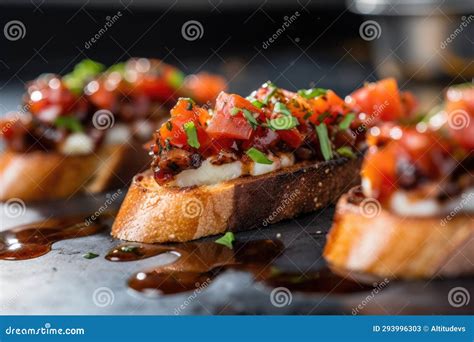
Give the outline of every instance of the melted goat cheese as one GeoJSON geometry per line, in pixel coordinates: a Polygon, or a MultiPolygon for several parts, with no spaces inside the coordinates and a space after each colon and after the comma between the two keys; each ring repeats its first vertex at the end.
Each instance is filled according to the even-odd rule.
{"type": "Polygon", "coordinates": [[[240,161],[236,161],[219,165],[215,165],[207,158],[198,169],[193,169],[185,170],[176,175],[174,181],[169,184],[173,186],[184,187],[204,185],[212,185],[230,180],[235,179],[244,175],[250,175],[255,176],[265,174],[294,164],[294,156],[290,154],[283,154],[278,157],[272,156],[266,156],[274,162],[271,164],[265,164],[253,163],[247,168],[240,161]]]}

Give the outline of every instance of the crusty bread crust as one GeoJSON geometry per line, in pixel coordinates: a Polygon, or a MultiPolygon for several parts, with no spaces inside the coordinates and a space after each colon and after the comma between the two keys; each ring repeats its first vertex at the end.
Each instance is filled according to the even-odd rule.
{"type": "Polygon", "coordinates": [[[415,217],[401,217],[379,207],[374,200],[369,200],[356,204],[350,199],[355,190],[342,196],[337,205],[333,225],[328,235],[328,239],[323,255],[331,266],[340,269],[371,274],[381,277],[398,278],[430,278],[436,276],[452,277],[462,275],[474,275],[474,218],[458,214],[445,221],[442,217],[419,218],[415,217]]]}
{"type": "Polygon", "coordinates": [[[12,198],[18,198],[24,201],[33,201],[66,198],[82,191],[96,193],[115,187],[122,187],[128,183],[135,173],[146,168],[149,163],[147,154],[141,147],[127,144],[119,144],[101,147],[96,153],[80,156],[67,156],[53,152],[36,151],[25,153],[19,153],[7,151],[0,154],[0,201],[5,201],[12,198]]]}
{"type": "Polygon", "coordinates": [[[307,212],[322,208],[335,201],[344,192],[359,182],[358,170],[362,159],[352,160],[341,158],[334,161],[300,164],[264,175],[253,177],[244,177],[210,186],[183,188],[160,186],[155,182],[150,172],[136,176],[130,188],[112,227],[112,236],[125,240],[152,243],[159,242],[188,241],[229,231],[248,230],[263,226],[307,212]]]}

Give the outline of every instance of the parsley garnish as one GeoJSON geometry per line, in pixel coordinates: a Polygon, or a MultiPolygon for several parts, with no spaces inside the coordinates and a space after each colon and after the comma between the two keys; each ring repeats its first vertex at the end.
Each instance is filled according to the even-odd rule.
{"type": "Polygon", "coordinates": [[[254,106],[260,109],[264,106],[264,103],[258,100],[254,97],[252,96],[248,96],[246,99],[251,102],[254,106]]]}
{"type": "Polygon", "coordinates": [[[273,164],[273,161],[267,158],[267,156],[256,148],[253,147],[246,151],[246,154],[255,162],[261,164],[266,164],[268,165],[273,164]]]}
{"type": "Polygon", "coordinates": [[[198,140],[196,127],[195,126],[194,122],[191,121],[186,123],[183,126],[187,136],[187,142],[191,147],[198,148],[200,147],[200,144],[198,140]]]}
{"type": "Polygon", "coordinates": [[[63,77],[64,83],[69,90],[76,94],[81,94],[86,83],[89,80],[104,70],[105,66],[102,64],[89,59],[86,59],[75,65],[73,71],[63,77]]]}
{"type": "Polygon", "coordinates": [[[325,160],[327,161],[333,158],[333,152],[331,147],[331,143],[328,136],[328,132],[326,124],[322,123],[320,124],[315,126],[318,137],[319,142],[321,151],[325,160]]]}
{"type": "Polygon", "coordinates": [[[346,146],[343,146],[339,148],[335,151],[341,156],[346,157],[350,159],[355,159],[356,157],[355,153],[354,153],[350,147],[346,146]]]}
{"type": "Polygon", "coordinates": [[[309,89],[302,89],[297,91],[298,95],[307,99],[312,99],[326,94],[327,93],[327,89],[319,88],[313,88],[309,89]]]}
{"type": "Polygon", "coordinates": [[[60,116],[55,120],[54,124],[59,128],[65,128],[70,131],[73,132],[81,132],[84,130],[82,125],[80,121],[76,118],[71,116],[60,116]]]}
{"type": "Polygon", "coordinates": [[[227,232],[227,233],[215,241],[215,243],[223,245],[229,248],[229,249],[233,249],[233,242],[235,241],[235,237],[233,233],[231,232],[227,232]]]}
{"type": "Polygon", "coordinates": [[[277,90],[277,88],[274,84],[269,81],[262,86],[269,89],[269,91],[266,95],[262,102],[266,105],[268,102],[273,96],[277,90]]]}
{"type": "Polygon", "coordinates": [[[88,259],[93,259],[99,256],[100,255],[92,252],[89,252],[85,254],[84,253],[83,258],[88,259]]]}
{"type": "Polygon", "coordinates": [[[348,113],[339,124],[338,126],[340,130],[345,130],[349,128],[351,124],[355,117],[355,114],[353,113],[348,113]]]}

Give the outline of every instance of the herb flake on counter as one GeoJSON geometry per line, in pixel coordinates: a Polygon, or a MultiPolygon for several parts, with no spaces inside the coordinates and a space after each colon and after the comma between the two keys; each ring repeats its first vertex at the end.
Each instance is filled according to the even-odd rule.
{"type": "Polygon", "coordinates": [[[93,259],[98,257],[100,255],[92,252],[89,252],[85,254],[84,253],[83,258],[88,259],[93,259]]]}
{"type": "Polygon", "coordinates": [[[325,161],[331,160],[333,157],[333,152],[331,147],[331,143],[328,134],[328,132],[326,124],[322,123],[320,124],[315,126],[318,137],[318,139],[320,144],[320,148],[325,161]]]}
{"type": "Polygon", "coordinates": [[[200,144],[198,140],[196,127],[195,126],[194,122],[190,121],[191,122],[188,122],[183,125],[185,132],[187,136],[187,142],[191,147],[198,148],[200,147],[200,144]]]}
{"type": "Polygon", "coordinates": [[[215,239],[215,243],[223,245],[229,248],[229,249],[233,249],[233,242],[235,241],[235,237],[233,233],[232,232],[228,232],[223,235],[223,236],[216,240],[215,239]]]}
{"type": "Polygon", "coordinates": [[[246,151],[246,153],[253,161],[257,163],[270,165],[273,164],[273,161],[267,158],[267,156],[256,148],[253,147],[246,151]]]}

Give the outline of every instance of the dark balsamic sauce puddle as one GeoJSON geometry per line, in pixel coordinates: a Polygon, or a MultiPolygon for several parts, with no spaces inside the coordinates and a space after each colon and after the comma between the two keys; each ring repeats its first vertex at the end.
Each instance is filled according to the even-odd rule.
{"type": "Polygon", "coordinates": [[[40,222],[23,225],[4,231],[0,232],[0,259],[7,260],[25,260],[39,257],[49,252],[53,243],[63,240],[88,236],[98,233],[107,227],[99,218],[94,221],[88,221],[82,216],[80,217],[54,218],[40,222]]]}
{"type": "Polygon", "coordinates": [[[284,246],[280,240],[257,240],[248,242],[235,242],[232,250],[225,246],[209,241],[192,242],[174,245],[162,245],[127,243],[117,246],[106,255],[106,259],[115,262],[134,261],[166,253],[172,253],[178,257],[176,261],[159,267],[138,272],[128,279],[128,285],[131,289],[147,295],[173,294],[195,290],[199,288],[207,287],[220,273],[229,269],[246,271],[252,274],[255,280],[271,287],[278,287],[283,286],[293,291],[340,294],[372,290],[370,286],[363,285],[346,277],[339,276],[326,268],[321,270],[304,273],[282,272],[274,266],[274,261],[284,252],[284,246]]]}

